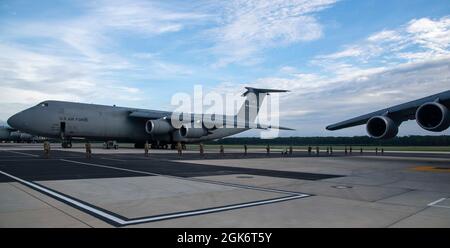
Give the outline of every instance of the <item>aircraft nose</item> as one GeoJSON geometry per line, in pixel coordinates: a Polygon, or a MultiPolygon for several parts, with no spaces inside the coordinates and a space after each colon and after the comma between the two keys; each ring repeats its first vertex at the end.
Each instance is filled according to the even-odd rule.
{"type": "Polygon", "coordinates": [[[20,118],[20,113],[16,114],[10,117],[7,121],[8,125],[16,129],[19,129],[20,131],[21,125],[21,120],[20,122],[21,116],[20,118]]]}

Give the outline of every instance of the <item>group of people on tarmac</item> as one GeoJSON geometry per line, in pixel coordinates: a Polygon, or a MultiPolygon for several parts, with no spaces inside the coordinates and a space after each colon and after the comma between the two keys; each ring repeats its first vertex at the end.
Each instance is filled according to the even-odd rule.
{"type": "MultiPolygon", "coordinates": [[[[43,145],[44,151],[44,157],[49,159],[50,153],[50,141],[45,141],[43,145]]],[[[86,158],[91,158],[92,152],[91,144],[88,140],[85,145],[86,158]]],[[[186,146],[179,141],[176,146],[177,151],[179,156],[182,156],[183,150],[186,146]]],[[[293,155],[293,146],[290,146],[280,153],[283,155],[293,155]]],[[[149,155],[150,144],[147,141],[144,146],[144,154],[147,158],[149,155]]],[[[201,156],[205,156],[205,150],[204,146],[201,142],[199,145],[199,152],[201,156]]],[[[353,150],[351,146],[347,149],[347,145],[344,150],[345,156],[349,153],[352,154],[353,150]]],[[[333,147],[326,147],[326,154],[333,155],[333,147]]],[[[224,156],[225,153],[223,145],[220,145],[219,150],[220,156],[224,156]]],[[[266,145],[266,155],[269,156],[271,151],[270,145],[266,145]]],[[[382,156],[384,154],[384,149],[379,150],[378,147],[374,149],[377,156],[380,150],[382,156]]],[[[309,155],[311,155],[314,147],[308,146],[307,150],[309,155]]],[[[248,148],[246,144],[244,144],[244,155],[247,156],[248,152],[248,148]]],[[[319,155],[320,149],[319,146],[315,147],[316,155],[319,155]]],[[[360,154],[364,153],[363,152],[363,148],[361,146],[360,150],[360,154]]]]}
{"type": "MultiPolygon", "coordinates": [[[[44,141],[43,145],[44,151],[44,156],[45,158],[49,158],[50,156],[50,152],[51,148],[50,143],[49,141],[44,141]]],[[[88,140],[85,145],[86,157],[87,158],[91,158],[92,151],[91,146],[91,145],[88,140]]]]}
{"type": "MultiPolygon", "coordinates": [[[[345,145],[344,152],[345,155],[354,153],[353,152],[353,150],[352,146],[347,147],[345,145]]],[[[334,147],[330,146],[326,148],[326,154],[332,155],[333,153],[333,148],[334,147]]],[[[384,148],[381,148],[381,150],[378,149],[380,148],[375,148],[375,154],[378,155],[379,151],[381,152],[381,155],[384,155],[384,148]]],[[[311,155],[312,153],[313,148],[310,146],[308,146],[308,154],[311,155]]],[[[316,147],[316,155],[319,155],[320,149],[319,147],[316,147]]],[[[362,153],[363,155],[363,148],[361,147],[359,151],[361,155],[362,153]]]]}
{"type": "MultiPolygon", "coordinates": [[[[86,158],[91,158],[92,153],[92,149],[91,144],[88,140],[85,144],[85,148],[86,158]]],[[[46,141],[45,141],[43,146],[44,150],[44,156],[45,158],[49,158],[50,154],[50,142],[46,141]]],[[[179,156],[181,156],[185,147],[181,142],[178,142],[176,146],[177,151],[179,156]]],[[[150,146],[148,142],[147,141],[144,145],[144,154],[147,158],[149,155],[150,146]]],[[[294,147],[290,146],[283,151],[282,152],[283,155],[288,155],[286,154],[292,155],[293,153],[293,148],[294,147]]],[[[201,142],[199,145],[199,151],[201,156],[204,156],[205,153],[204,146],[201,142]]],[[[219,151],[222,157],[225,153],[224,146],[220,144],[219,151]]],[[[248,147],[245,143],[244,148],[244,155],[247,156],[248,152],[248,147]]],[[[271,150],[270,145],[267,145],[266,150],[266,154],[269,155],[271,150]]]]}

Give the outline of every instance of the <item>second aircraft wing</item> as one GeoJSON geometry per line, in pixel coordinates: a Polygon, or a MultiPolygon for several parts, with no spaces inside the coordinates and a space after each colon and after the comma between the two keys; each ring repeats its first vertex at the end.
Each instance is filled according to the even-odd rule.
{"type": "MultiPolygon", "coordinates": [[[[450,108],[450,91],[445,91],[440,93],[436,94],[412,101],[387,108],[353,118],[327,126],[326,129],[331,131],[366,124],[370,119],[378,116],[381,117],[386,117],[393,121],[398,126],[404,121],[416,119],[418,111],[422,106],[428,105],[432,106],[422,110],[423,113],[432,121],[431,119],[437,119],[441,115],[443,122],[448,115],[448,108],[450,108]]],[[[429,125],[421,125],[422,127],[431,126],[429,125]]],[[[432,132],[437,130],[428,130],[432,132]]]]}

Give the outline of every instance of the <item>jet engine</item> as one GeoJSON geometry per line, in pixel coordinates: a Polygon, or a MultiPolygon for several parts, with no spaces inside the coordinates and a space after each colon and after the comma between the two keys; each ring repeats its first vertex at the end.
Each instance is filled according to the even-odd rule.
{"type": "Polygon", "coordinates": [[[25,141],[27,141],[32,140],[33,136],[29,134],[25,133],[21,133],[20,136],[20,140],[25,141]]]}
{"type": "Polygon", "coordinates": [[[417,109],[416,114],[416,121],[420,127],[426,130],[436,132],[440,132],[446,130],[450,125],[450,120],[449,111],[447,107],[439,103],[435,102],[430,102],[422,105],[417,109]]]}
{"type": "Polygon", "coordinates": [[[390,118],[386,116],[375,116],[371,118],[370,118],[367,123],[366,129],[368,133],[372,138],[381,139],[387,139],[395,137],[398,133],[398,125],[390,118]]]}
{"type": "Polygon", "coordinates": [[[200,137],[208,135],[208,129],[207,129],[204,127],[197,128],[193,127],[187,127],[183,125],[180,129],[180,135],[184,138],[200,138],[200,137]]]}
{"type": "Polygon", "coordinates": [[[148,134],[157,135],[166,134],[174,130],[173,126],[167,120],[163,119],[159,119],[157,120],[150,120],[146,122],[145,129],[148,134]]]}

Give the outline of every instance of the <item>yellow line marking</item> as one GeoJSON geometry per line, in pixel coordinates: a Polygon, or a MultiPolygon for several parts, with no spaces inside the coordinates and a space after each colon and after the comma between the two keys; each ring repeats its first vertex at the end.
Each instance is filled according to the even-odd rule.
{"type": "Polygon", "coordinates": [[[425,166],[417,166],[419,167],[414,167],[411,169],[417,171],[434,172],[450,172],[450,166],[449,168],[445,167],[426,166],[425,166]]]}

